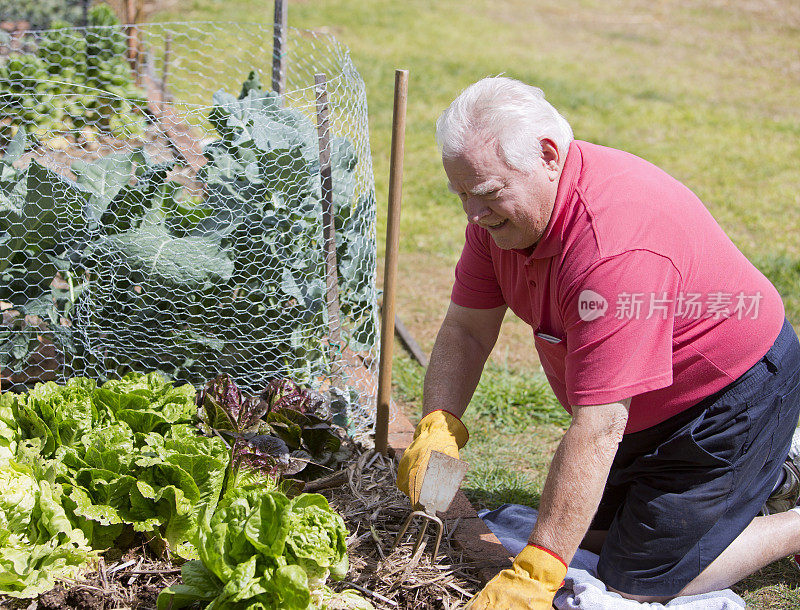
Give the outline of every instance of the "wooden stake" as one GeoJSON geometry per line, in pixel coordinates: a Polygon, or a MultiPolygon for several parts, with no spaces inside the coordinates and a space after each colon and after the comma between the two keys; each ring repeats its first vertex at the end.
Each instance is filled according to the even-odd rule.
{"type": "Polygon", "coordinates": [[[395,75],[394,101],[389,186],[387,229],[385,253],[384,284],[381,329],[381,339],[375,436],[375,449],[385,455],[388,450],[388,428],[394,336],[396,271],[399,246],[399,228],[402,193],[402,181],[408,78],[408,70],[396,70],[395,75]]]}
{"type": "Polygon", "coordinates": [[[274,0],[274,26],[272,64],[272,90],[280,95],[284,94],[285,88],[285,64],[284,59],[285,53],[287,22],[287,15],[288,11],[287,0],[274,0]]]}
{"type": "Polygon", "coordinates": [[[135,77],[136,77],[136,68],[138,60],[138,30],[135,25],[139,15],[139,11],[136,5],[136,0],[127,0],[126,5],[126,21],[129,27],[127,31],[128,37],[128,60],[135,77]]]}
{"type": "Polygon", "coordinates": [[[342,349],[340,331],[341,327],[334,214],[330,140],[330,124],[326,74],[316,73],[315,78],[316,105],[322,200],[323,235],[326,270],[326,301],[328,316],[331,371],[334,384],[339,373],[338,368],[339,353],[342,349]]]}
{"type": "Polygon", "coordinates": [[[161,108],[163,113],[168,96],[167,87],[167,82],[169,74],[169,66],[171,50],[171,40],[172,36],[171,32],[168,32],[165,39],[164,46],[164,52],[162,70],[162,75],[160,87],[161,91],[161,108]]]}

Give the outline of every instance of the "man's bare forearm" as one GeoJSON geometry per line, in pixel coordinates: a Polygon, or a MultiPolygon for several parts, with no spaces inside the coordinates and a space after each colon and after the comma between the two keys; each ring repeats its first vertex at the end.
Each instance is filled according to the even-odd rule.
{"type": "Polygon", "coordinates": [[[480,354],[480,346],[459,329],[442,326],[433,349],[424,382],[423,401],[423,415],[437,409],[444,409],[459,417],[461,417],[469,402],[479,381],[488,354],[480,354]]]}
{"type": "Polygon", "coordinates": [[[461,418],[469,402],[480,379],[484,365],[495,343],[505,311],[505,307],[486,310],[474,310],[457,306],[451,303],[436,339],[424,381],[423,400],[423,415],[438,409],[444,409],[461,418]]]}
{"type": "Polygon", "coordinates": [[[529,541],[553,551],[566,562],[570,562],[589,527],[600,502],[610,469],[627,420],[628,401],[624,403],[581,408],[599,410],[591,416],[608,419],[603,423],[591,420],[586,423],[573,421],[558,447],[549,471],[541,497],[539,517],[529,541]]]}

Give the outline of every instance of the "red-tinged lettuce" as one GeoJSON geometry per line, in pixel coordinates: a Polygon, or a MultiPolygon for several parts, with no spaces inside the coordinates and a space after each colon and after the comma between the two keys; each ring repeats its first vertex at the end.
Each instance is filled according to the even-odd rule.
{"type": "Polygon", "coordinates": [[[253,427],[267,411],[268,405],[257,398],[245,397],[236,384],[228,375],[222,374],[209,381],[197,395],[197,405],[201,429],[208,434],[213,430],[235,433],[242,433],[253,427]]]}
{"type": "Polygon", "coordinates": [[[302,388],[291,379],[274,379],[261,393],[260,397],[268,403],[270,412],[275,412],[285,409],[294,410],[303,413],[317,414],[322,412],[325,406],[324,398],[313,391],[302,388]]]}
{"type": "Polygon", "coordinates": [[[201,430],[208,435],[218,435],[228,440],[231,447],[231,471],[234,480],[242,464],[257,469],[273,477],[294,475],[302,472],[302,478],[306,480],[328,473],[335,468],[344,456],[340,454],[341,439],[332,426],[326,401],[322,396],[287,379],[275,379],[257,396],[246,396],[229,376],[222,374],[207,383],[198,395],[197,402],[201,430]]]}

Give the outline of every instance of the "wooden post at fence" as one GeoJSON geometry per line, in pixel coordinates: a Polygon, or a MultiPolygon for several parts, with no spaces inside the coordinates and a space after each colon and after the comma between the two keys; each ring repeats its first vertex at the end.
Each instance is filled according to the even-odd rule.
{"type": "Polygon", "coordinates": [[[274,0],[274,24],[272,66],[272,90],[280,95],[284,94],[285,88],[285,57],[286,35],[287,26],[288,0],[274,0]]]}
{"type": "Polygon", "coordinates": [[[328,315],[328,334],[331,350],[330,355],[332,383],[338,386],[340,351],[342,347],[341,340],[341,327],[336,247],[335,224],[333,204],[333,187],[331,163],[330,128],[330,114],[328,100],[326,74],[316,73],[315,81],[316,106],[322,201],[323,236],[326,271],[326,303],[328,315]]]}
{"type": "Polygon", "coordinates": [[[128,42],[128,59],[131,69],[134,73],[134,78],[136,78],[136,73],[138,62],[139,45],[138,36],[138,30],[136,26],[139,17],[140,9],[135,0],[126,0],[125,7],[128,42]]]}
{"type": "Polygon", "coordinates": [[[160,85],[161,99],[160,98],[162,113],[168,98],[167,83],[169,73],[169,66],[171,51],[171,45],[172,33],[167,31],[164,44],[164,50],[162,70],[162,76],[160,85]]]}
{"type": "Polygon", "coordinates": [[[395,81],[389,185],[387,229],[385,256],[383,302],[381,325],[381,339],[375,435],[375,449],[386,455],[388,448],[388,429],[394,335],[395,305],[395,290],[399,241],[399,229],[402,193],[402,181],[408,78],[408,70],[395,70],[395,81]]]}

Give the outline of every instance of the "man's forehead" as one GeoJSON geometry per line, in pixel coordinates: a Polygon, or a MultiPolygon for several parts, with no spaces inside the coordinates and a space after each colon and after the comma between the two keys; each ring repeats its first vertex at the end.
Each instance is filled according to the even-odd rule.
{"type": "Polygon", "coordinates": [[[484,194],[503,186],[509,169],[505,163],[489,150],[479,151],[472,150],[452,158],[444,158],[443,163],[445,171],[449,179],[449,187],[454,193],[467,192],[477,195],[484,194]]]}
{"type": "Polygon", "coordinates": [[[478,196],[484,195],[504,186],[504,181],[498,177],[491,177],[487,179],[479,181],[474,184],[469,181],[469,179],[464,191],[460,190],[450,182],[448,182],[448,189],[455,194],[463,192],[478,196]]]}

